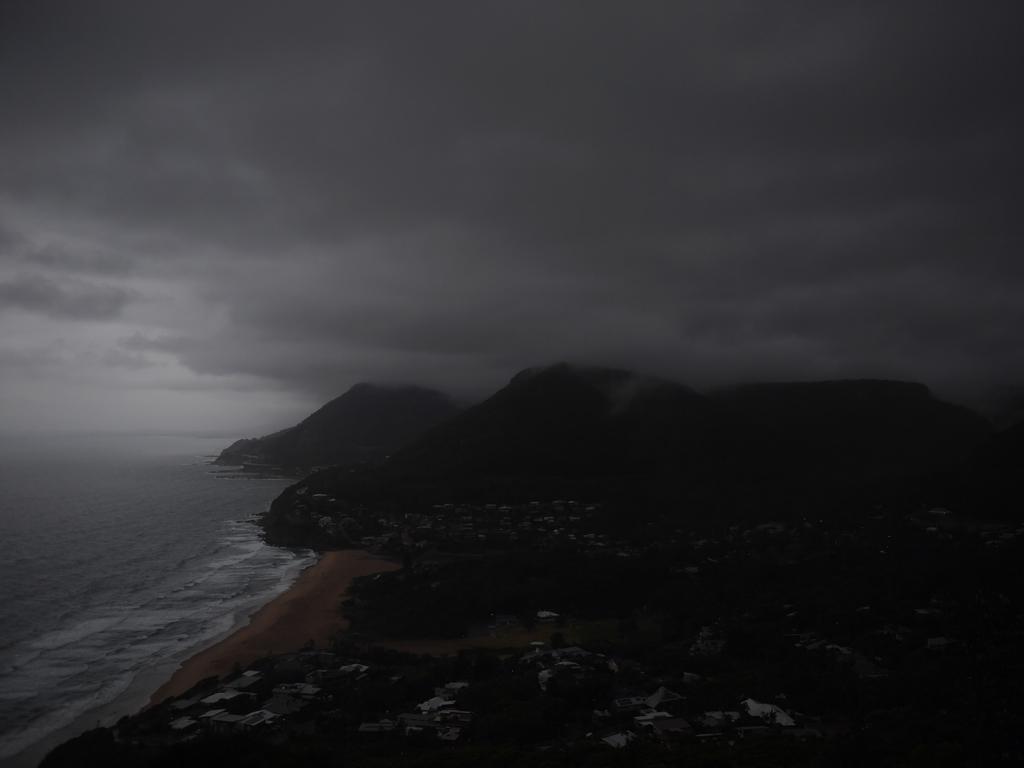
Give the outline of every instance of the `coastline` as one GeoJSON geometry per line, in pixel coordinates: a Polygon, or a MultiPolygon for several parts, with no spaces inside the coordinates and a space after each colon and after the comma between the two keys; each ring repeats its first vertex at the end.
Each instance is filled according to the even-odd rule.
{"type": "Polygon", "coordinates": [[[72,722],[47,735],[19,752],[0,760],[3,768],[33,768],[55,747],[95,727],[112,725],[123,716],[132,714],[182,693],[207,676],[229,674],[237,661],[243,667],[270,653],[285,653],[300,649],[311,638],[318,646],[323,645],[337,632],[346,629],[349,624],[340,613],[340,603],[355,578],[400,569],[400,563],[359,550],[339,550],[324,553],[319,560],[303,570],[289,587],[266,602],[234,616],[232,627],[209,642],[193,647],[192,653],[180,662],[171,661],[139,671],[126,691],[113,700],[83,713],[72,722]]]}
{"type": "Polygon", "coordinates": [[[316,563],[303,571],[290,587],[254,612],[247,623],[219,641],[186,659],[150,697],[149,706],[156,705],[168,698],[181,695],[203,679],[214,675],[222,677],[230,673],[236,664],[244,668],[261,657],[300,650],[310,640],[321,648],[338,632],[348,627],[348,621],[340,614],[340,605],[354,578],[400,569],[400,563],[373,555],[363,550],[337,550],[324,553],[316,563]]]}

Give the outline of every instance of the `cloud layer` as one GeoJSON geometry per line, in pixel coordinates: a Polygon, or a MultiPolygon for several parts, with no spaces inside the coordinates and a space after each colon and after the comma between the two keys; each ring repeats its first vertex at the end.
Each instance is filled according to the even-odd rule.
{"type": "MultiPolygon", "coordinates": [[[[736,379],[871,376],[911,377],[955,391],[1021,382],[1024,366],[1016,329],[1024,326],[1021,195],[1024,100],[1019,98],[1021,12],[1016,3],[764,3],[728,0],[714,3],[264,3],[12,2],[0,14],[0,94],[11,118],[0,122],[0,322],[13,324],[2,342],[11,354],[62,342],[103,351],[49,376],[73,381],[84,372],[107,386],[175,391],[254,392],[246,408],[297,411],[362,379],[411,380],[477,395],[524,366],[560,359],[633,366],[705,386],[736,379]]],[[[8,403],[34,379],[25,371],[0,380],[8,403]]],[[[188,420],[183,413],[156,405],[166,421],[188,420]]]]}

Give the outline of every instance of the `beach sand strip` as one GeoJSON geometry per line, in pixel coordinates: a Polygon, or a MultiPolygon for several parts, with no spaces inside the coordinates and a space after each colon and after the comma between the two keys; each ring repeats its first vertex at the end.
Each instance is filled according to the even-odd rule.
{"type": "Polygon", "coordinates": [[[165,684],[152,695],[149,705],[155,705],[169,697],[180,696],[206,677],[227,675],[238,665],[243,668],[268,655],[292,652],[302,649],[311,639],[317,647],[324,647],[337,632],[347,628],[348,623],[341,614],[341,603],[353,580],[358,577],[399,569],[398,563],[375,556],[361,550],[343,550],[326,552],[317,563],[304,571],[290,588],[263,606],[250,617],[249,623],[215,644],[197,653],[185,661],[165,684]]]}

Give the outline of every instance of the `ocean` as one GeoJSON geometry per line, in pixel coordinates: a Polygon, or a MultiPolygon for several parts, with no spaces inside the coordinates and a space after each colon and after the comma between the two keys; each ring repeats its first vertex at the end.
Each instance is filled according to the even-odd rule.
{"type": "Polygon", "coordinates": [[[289,482],[284,480],[227,478],[209,463],[225,440],[171,436],[80,436],[0,437],[0,764],[24,764],[57,739],[138,710],[184,658],[240,626],[254,609],[286,589],[315,558],[311,551],[278,549],[263,544],[253,520],[289,482]]]}

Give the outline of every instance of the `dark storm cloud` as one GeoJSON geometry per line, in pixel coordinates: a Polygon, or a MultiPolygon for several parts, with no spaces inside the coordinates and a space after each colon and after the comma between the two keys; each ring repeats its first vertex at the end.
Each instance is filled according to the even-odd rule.
{"type": "MultiPolygon", "coordinates": [[[[38,220],[75,220],[97,239],[132,236],[125,251],[36,247],[34,265],[53,273],[95,270],[185,282],[203,304],[224,309],[224,324],[203,329],[162,319],[163,330],[121,344],[126,351],[173,354],[199,374],[250,374],[326,395],[357,378],[407,378],[466,389],[490,387],[519,367],[562,358],[636,366],[706,384],[731,378],[890,375],[953,383],[1020,380],[1024,365],[1013,331],[1024,321],[1021,204],[1021,13],[1016,3],[736,2],[711,3],[7,3],[0,18],[0,97],[13,118],[0,122],[0,205],[7,201],[10,235],[44,243],[38,220]]],[[[35,276],[36,306],[63,302],[35,276]]]]}
{"type": "Polygon", "coordinates": [[[37,276],[27,275],[0,282],[0,309],[15,309],[38,313],[52,317],[80,320],[107,320],[117,317],[131,299],[130,293],[118,287],[95,284],[79,280],[67,279],[57,281],[37,276]]]}

